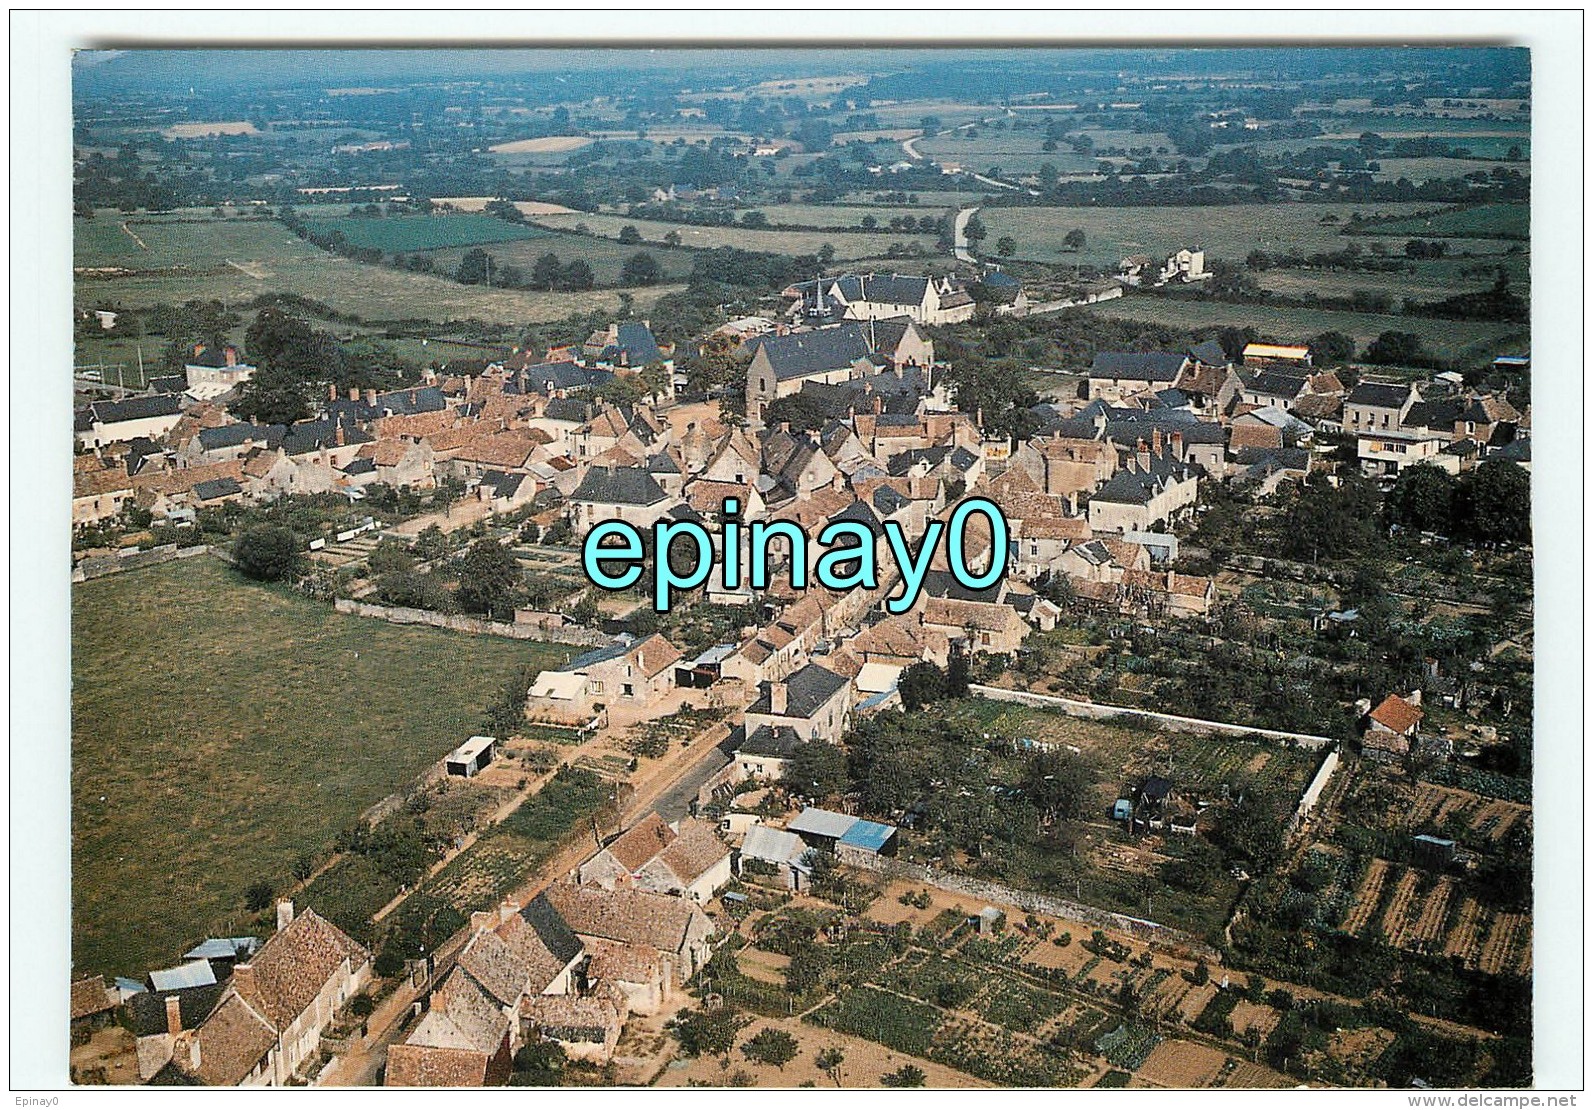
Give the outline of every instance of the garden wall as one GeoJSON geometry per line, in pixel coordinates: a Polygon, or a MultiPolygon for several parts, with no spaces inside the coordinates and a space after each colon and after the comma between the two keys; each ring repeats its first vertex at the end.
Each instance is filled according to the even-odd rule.
{"type": "Polygon", "coordinates": [[[334,603],[336,610],[342,613],[385,620],[399,624],[419,624],[478,635],[491,635],[520,640],[539,640],[593,647],[606,646],[612,638],[595,630],[574,626],[555,627],[549,622],[505,622],[454,614],[444,614],[429,610],[379,605],[339,598],[334,603]]]}
{"type": "Polygon", "coordinates": [[[1146,710],[1082,701],[1061,697],[981,685],[970,685],[970,692],[994,700],[1014,702],[1037,707],[1055,709],[1074,717],[1108,721],[1118,718],[1137,719],[1156,726],[1189,732],[1232,736],[1237,738],[1271,740],[1308,750],[1317,751],[1334,745],[1338,742],[1331,737],[1295,733],[1186,717],[1146,710]]]}

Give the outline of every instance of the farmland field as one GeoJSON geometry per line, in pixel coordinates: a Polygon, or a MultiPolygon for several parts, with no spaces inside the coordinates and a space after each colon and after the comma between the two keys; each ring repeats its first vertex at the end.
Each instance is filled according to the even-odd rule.
{"type": "Polygon", "coordinates": [[[464,247],[536,238],[546,235],[542,229],[522,224],[514,224],[488,215],[471,213],[442,216],[402,215],[375,217],[359,217],[347,216],[306,219],[312,230],[322,235],[341,233],[353,247],[379,249],[386,253],[403,253],[452,247],[464,247]]]}
{"type": "Polygon", "coordinates": [[[1372,225],[1365,229],[1365,233],[1381,235],[1409,235],[1452,238],[1487,238],[1528,239],[1530,208],[1524,204],[1488,204],[1462,208],[1453,208],[1372,225]]]}
{"type": "MultiPolygon", "coordinates": [[[[692,252],[655,243],[629,245],[596,236],[544,231],[539,238],[488,245],[487,249],[496,266],[517,265],[528,277],[538,258],[551,253],[567,264],[580,258],[589,264],[599,285],[616,285],[621,283],[622,270],[627,260],[639,252],[647,252],[659,263],[666,281],[683,281],[691,274],[694,261],[692,252]]],[[[463,247],[425,252],[433,259],[439,273],[453,273],[466,251],[463,247]]]]}
{"type": "Polygon", "coordinates": [[[1215,258],[1237,263],[1256,248],[1276,253],[1297,249],[1308,253],[1342,249],[1349,241],[1338,230],[1358,210],[1367,219],[1374,215],[1405,216],[1433,206],[1401,202],[1372,205],[1337,204],[1292,204],[1171,207],[1094,208],[1080,207],[986,207],[979,214],[988,231],[987,244],[1010,234],[1017,242],[1017,258],[1039,261],[1065,261],[1098,266],[1114,273],[1121,258],[1138,252],[1163,257],[1184,246],[1204,248],[1209,266],[1215,258]],[[1064,250],[1063,239],[1075,227],[1086,232],[1086,247],[1077,253],[1064,250]],[[1336,222],[1322,223],[1330,215],[1336,222]]]}
{"type": "Polygon", "coordinates": [[[1420,336],[1432,353],[1469,364],[1481,364],[1523,342],[1528,332],[1524,325],[1483,321],[1465,321],[1228,303],[1158,296],[1128,296],[1090,306],[1090,311],[1106,317],[1144,321],[1182,329],[1230,326],[1254,326],[1263,336],[1278,340],[1304,340],[1330,330],[1342,331],[1363,345],[1385,331],[1409,332],[1420,336]]]}
{"type": "Polygon", "coordinates": [[[217,561],[202,556],[78,585],[73,592],[73,960],[76,973],[113,972],[137,975],[171,961],[208,931],[243,928],[242,891],[257,879],[285,885],[290,864],[300,852],[319,852],[366,807],[400,787],[478,727],[481,712],[517,667],[563,661],[565,649],[534,643],[472,637],[345,616],[305,597],[248,583],[217,561]]]}
{"type": "Polygon", "coordinates": [[[827,242],[835,248],[837,260],[846,260],[881,256],[892,243],[917,243],[929,254],[935,253],[935,236],[883,232],[873,233],[855,232],[837,233],[747,229],[736,227],[706,227],[630,218],[625,216],[578,213],[573,215],[553,215],[536,218],[537,225],[559,230],[570,230],[584,224],[594,235],[617,239],[621,227],[633,225],[646,242],[658,244],[670,230],[679,232],[682,246],[690,248],[730,247],[787,254],[815,253],[827,242]]]}

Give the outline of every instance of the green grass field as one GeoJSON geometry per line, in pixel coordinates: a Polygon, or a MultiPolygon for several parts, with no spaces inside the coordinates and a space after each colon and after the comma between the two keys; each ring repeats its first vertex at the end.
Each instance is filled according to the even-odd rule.
{"type": "Polygon", "coordinates": [[[512,223],[479,212],[442,216],[414,215],[374,217],[346,216],[310,219],[305,222],[317,233],[327,235],[340,232],[351,245],[360,248],[377,248],[388,254],[503,243],[543,237],[548,232],[534,226],[512,223]]]}
{"type": "Polygon", "coordinates": [[[243,926],[242,892],[259,879],[281,888],[298,853],[325,851],[336,832],[477,730],[482,712],[518,666],[560,664],[565,647],[455,634],[345,616],[298,594],[249,583],[215,560],[202,556],[78,585],[73,593],[72,879],[74,972],[138,973],[168,964],[207,933],[243,926]]]}
{"type": "Polygon", "coordinates": [[[1239,263],[1253,250],[1318,252],[1340,250],[1348,241],[1338,230],[1356,210],[1369,218],[1376,214],[1400,217],[1433,206],[1409,203],[1371,204],[1281,204],[1261,205],[1106,208],[1064,207],[987,207],[979,215],[987,230],[986,248],[991,249],[998,238],[1009,235],[1017,241],[1017,257],[1030,260],[1076,262],[1115,270],[1122,257],[1140,253],[1163,257],[1184,246],[1204,248],[1209,266],[1215,258],[1239,263]],[[1077,254],[1063,250],[1063,238],[1075,227],[1086,233],[1086,248],[1077,254]],[[1322,224],[1324,216],[1335,216],[1338,223],[1322,224]]]}
{"type": "Polygon", "coordinates": [[[658,245],[669,231],[679,231],[682,246],[690,248],[734,247],[746,250],[791,254],[816,253],[826,242],[834,247],[837,259],[846,260],[881,256],[892,243],[917,243],[932,254],[935,249],[935,236],[892,233],[888,231],[875,233],[853,232],[840,233],[750,229],[737,227],[704,227],[631,218],[617,215],[575,213],[535,217],[538,225],[556,229],[573,229],[582,224],[594,235],[617,239],[620,229],[628,224],[634,226],[647,244],[658,245]]]}
{"type": "MultiPolygon", "coordinates": [[[[629,245],[601,237],[540,230],[539,238],[493,244],[485,247],[497,265],[516,265],[528,278],[537,259],[552,252],[565,264],[581,258],[589,264],[599,285],[615,285],[620,283],[623,268],[627,260],[640,251],[650,254],[660,263],[666,281],[684,281],[692,271],[694,260],[692,252],[655,243],[629,245]]],[[[465,247],[427,252],[441,272],[455,272],[465,252],[465,247]]]]}
{"type": "Polygon", "coordinates": [[[1469,238],[1529,239],[1530,210],[1526,203],[1498,203],[1446,209],[1423,216],[1414,214],[1409,218],[1371,225],[1366,230],[1369,234],[1469,238]]]}
{"type": "Polygon", "coordinates": [[[1479,365],[1525,342],[1529,330],[1523,325],[1482,321],[1466,321],[1238,304],[1150,295],[1132,295],[1091,306],[1091,311],[1103,316],[1147,322],[1188,329],[1230,326],[1254,326],[1265,337],[1279,341],[1301,341],[1333,329],[1353,337],[1362,346],[1384,331],[1405,331],[1421,336],[1430,351],[1444,358],[1461,360],[1465,365],[1479,365]]]}

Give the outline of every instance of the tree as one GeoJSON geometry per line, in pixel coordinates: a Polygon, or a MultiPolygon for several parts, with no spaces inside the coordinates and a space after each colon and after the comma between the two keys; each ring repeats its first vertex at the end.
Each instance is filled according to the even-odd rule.
{"type": "Polygon", "coordinates": [[[881,1075],[881,1084],[886,1087],[895,1088],[921,1088],[925,1086],[927,1077],[925,1072],[916,1065],[909,1063],[901,1066],[897,1071],[881,1075]]]}
{"type": "Polygon", "coordinates": [[[560,272],[558,285],[561,290],[570,291],[583,291],[592,289],[595,283],[594,276],[589,264],[584,260],[576,259],[564,267],[560,272]]]}
{"type": "Polygon", "coordinates": [[[1385,507],[1390,522],[1424,531],[1448,535],[1452,532],[1456,518],[1457,497],[1459,485],[1456,479],[1435,465],[1421,464],[1404,468],[1386,499],[1385,507]]]}
{"type": "Polygon", "coordinates": [[[827,267],[832,263],[835,257],[835,248],[831,243],[826,242],[821,244],[817,252],[817,258],[820,264],[827,267]]]}
{"type": "Polygon", "coordinates": [[[650,253],[643,251],[629,257],[622,268],[621,278],[622,284],[647,286],[656,284],[662,279],[663,273],[662,268],[655,257],[650,253]]]}
{"type": "Polygon", "coordinates": [[[315,859],[307,852],[299,854],[295,859],[292,866],[292,876],[300,883],[306,882],[315,871],[315,859]]]}
{"type": "Polygon", "coordinates": [[[945,699],[947,695],[946,673],[932,661],[922,661],[913,664],[903,670],[899,678],[898,689],[904,708],[909,712],[915,712],[923,707],[945,699]]]}
{"type": "Polygon", "coordinates": [[[787,1031],[773,1027],[766,1027],[742,1045],[741,1050],[747,1058],[756,1062],[772,1065],[779,1069],[796,1057],[798,1051],[796,1038],[787,1031]]]}
{"type": "Polygon", "coordinates": [[[1086,235],[1082,229],[1074,228],[1068,232],[1063,241],[1064,246],[1068,251],[1077,252],[1084,250],[1087,242],[1086,235]]]}
{"type": "Polygon", "coordinates": [[[840,1047],[831,1047],[822,1050],[816,1054],[815,1062],[819,1069],[829,1075],[838,1088],[840,1085],[840,1071],[845,1059],[845,1052],[840,1047]]]}
{"type": "Polygon", "coordinates": [[[1346,334],[1338,331],[1329,331],[1320,334],[1310,340],[1308,345],[1314,361],[1318,365],[1341,364],[1353,359],[1355,351],[1355,340],[1346,334]]]}
{"type": "Polygon", "coordinates": [[[1002,236],[997,241],[996,248],[997,254],[1003,257],[1011,257],[1016,253],[1017,247],[1016,240],[1010,236],[1002,236]]]}
{"type": "Polygon", "coordinates": [[[663,242],[667,245],[673,247],[678,247],[681,242],[681,235],[679,231],[673,229],[664,235],[663,242]]]}
{"type": "Polygon", "coordinates": [[[683,1053],[688,1056],[718,1056],[728,1054],[734,1046],[736,1035],[749,1019],[726,1006],[713,1011],[691,1010],[680,1014],[667,1026],[680,1042],[683,1053]]]}
{"type": "Polygon", "coordinates": [[[621,227],[617,237],[621,244],[632,245],[642,242],[642,237],[637,228],[633,225],[628,224],[621,227]]]}
{"type": "Polygon", "coordinates": [[[1412,332],[1384,331],[1368,345],[1363,355],[1365,361],[1380,365],[1394,365],[1420,367],[1430,365],[1432,360],[1424,348],[1421,338],[1412,332]]]}
{"type": "Polygon", "coordinates": [[[461,563],[456,598],[461,608],[467,612],[485,613],[489,616],[508,616],[524,594],[524,580],[518,563],[507,547],[489,537],[473,543],[461,563]]]}
{"type": "Polygon", "coordinates": [[[558,282],[563,268],[561,261],[556,254],[550,252],[539,257],[532,266],[531,283],[533,288],[539,290],[549,290],[558,282]]]}
{"type": "Polygon", "coordinates": [[[968,696],[971,674],[970,660],[967,651],[957,651],[950,656],[946,674],[946,698],[951,699],[962,699],[968,696]]]}
{"type": "Polygon", "coordinates": [[[271,904],[275,893],[270,883],[263,881],[257,881],[249,886],[245,892],[245,908],[251,912],[259,912],[268,908],[271,904]]]}
{"type": "Polygon", "coordinates": [[[490,284],[492,260],[490,255],[482,248],[477,247],[467,251],[461,260],[455,274],[455,280],[461,284],[471,285],[490,284]]]}
{"type": "Polygon", "coordinates": [[[231,408],[232,413],[241,419],[252,419],[264,424],[291,424],[307,418],[310,414],[306,382],[291,369],[263,365],[241,388],[239,399],[231,408]]]}
{"type": "Polygon", "coordinates": [[[1063,752],[1041,752],[1030,758],[1020,784],[1024,794],[1040,814],[1043,822],[1048,825],[1058,820],[1075,817],[1083,810],[1093,783],[1093,777],[1088,766],[1082,758],[1063,752]]]}
{"type": "Polygon", "coordinates": [[[964,238],[971,244],[976,245],[987,237],[987,230],[978,214],[974,212],[964,224],[964,238]]]}
{"type": "Polygon", "coordinates": [[[292,577],[299,571],[302,560],[298,543],[292,532],[286,528],[274,525],[263,525],[246,529],[233,544],[233,555],[236,567],[247,576],[262,581],[279,581],[292,577]]]}
{"type": "Polygon", "coordinates": [[[834,744],[820,741],[809,741],[798,746],[790,758],[783,773],[784,781],[799,792],[816,799],[828,797],[841,793],[848,785],[846,758],[843,750],[834,744]]]}
{"type": "Polygon", "coordinates": [[[1493,459],[1484,462],[1468,475],[1461,498],[1467,531],[1478,539],[1487,542],[1527,542],[1531,534],[1531,483],[1528,473],[1510,460],[1493,459]]]}
{"type": "Polygon", "coordinates": [[[558,1075],[562,1072],[567,1062],[566,1052],[558,1041],[528,1041],[513,1056],[514,1073],[510,1081],[510,1086],[548,1086],[556,1084],[558,1075]]]}

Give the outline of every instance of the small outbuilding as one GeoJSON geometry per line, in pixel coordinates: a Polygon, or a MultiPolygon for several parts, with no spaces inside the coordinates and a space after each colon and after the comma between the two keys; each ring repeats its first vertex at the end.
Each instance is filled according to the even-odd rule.
{"type": "Polygon", "coordinates": [[[496,738],[487,736],[474,736],[448,754],[445,761],[447,775],[472,778],[491,762],[495,754],[496,738]]]}

